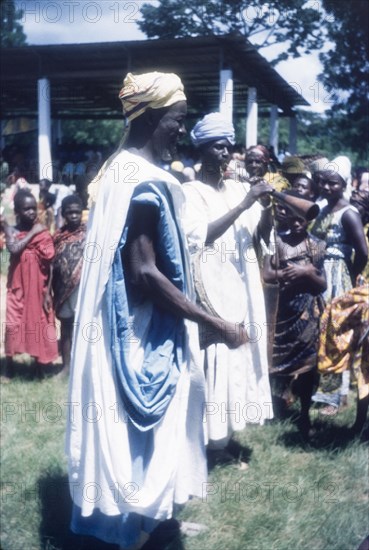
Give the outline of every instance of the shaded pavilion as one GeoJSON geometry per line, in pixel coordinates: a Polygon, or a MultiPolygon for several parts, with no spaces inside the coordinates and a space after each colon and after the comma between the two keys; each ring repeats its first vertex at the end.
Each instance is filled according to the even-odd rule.
{"type": "Polygon", "coordinates": [[[258,139],[257,126],[259,116],[270,116],[270,144],[278,151],[278,116],[290,117],[290,153],[296,152],[296,118],[295,107],[310,105],[302,96],[298,84],[286,82],[242,35],[228,35],[187,38],[183,39],[30,46],[15,48],[5,48],[1,49],[2,93],[2,122],[12,119],[38,119],[39,173],[44,178],[46,167],[51,166],[51,128],[53,124],[53,135],[59,137],[60,121],[64,119],[122,119],[121,104],[117,96],[126,72],[145,72],[154,70],[177,73],[183,81],[189,105],[189,118],[198,118],[208,112],[220,110],[228,119],[245,121],[246,146],[255,145],[258,139]]]}

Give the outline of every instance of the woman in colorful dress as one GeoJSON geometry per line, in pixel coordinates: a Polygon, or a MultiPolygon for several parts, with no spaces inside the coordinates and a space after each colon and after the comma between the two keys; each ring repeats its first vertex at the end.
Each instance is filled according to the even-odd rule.
{"type": "MultiPolygon", "coordinates": [[[[368,249],[359,212],[344,197],[346,186],[344,175],[337,171],[325,170],[320,173],[320,194],[327,202],[313,224],[310,230],[312,234],[326,242],[326,249],[324,263],[327,280],[327,289],[323,296],[326,302],[344,294],[355,286],[355,281],[365,268],[368,257],[368,249]]],[[[324,366],[319,362],[319,370],[321,371],[320,386],[317,393],[313,397],[313,401],[327,405],[321,410],[321,414],[334,414],[338,411],[338,407],[347,405],[347,398],[349,386],[349,370],[346,370],[343,376],[324,372],[324,366]]]]}

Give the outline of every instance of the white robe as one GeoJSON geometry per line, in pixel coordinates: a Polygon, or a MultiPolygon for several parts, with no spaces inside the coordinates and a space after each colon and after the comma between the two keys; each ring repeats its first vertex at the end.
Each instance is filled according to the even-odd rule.
{"type": "MultiPolygon", "coordinates": [[[[247,312],[244,322],[252,341],[232,351],[223,344],[210,345],[204,352],[204,363],[206,371],[207,397],[207,405],[205,409],[205,421],[210,447],[221,448],[227,444],[233,432],[244,429],[247,423],[256,423],[263,424],[264,420],[273,417],[268,371],[267,348],[267,330],[264,297],[259,267],[253,243],[253,237],[260,219],[262,207],[256,202],[235,221],[222,236],[215,241],[215,247],[223,262],[228,261],[234,265],[242,279],[247,302],[247,312]]],[[[249,189],[249,184],[227,179],[220,190],[198,181],[183,184],[186,200],[184,224],[192,254],[202,248],[205,242],[208,224],[218,219],[241,202],[249,189]]],[[[219,288],[219,292],[233,292],[231,283],[226,289],[219,288]]]]}
{"type": "MultiPolygon", "coordinates": [[[[77,305],[70,380],[68,425],[66,446],[69,462],[69,478],[72,498],[84,517],[90,516],[96,508],[109,517],[132,512],[163,521],[171,516],[174,503],[184,504],[191,495],[201,496],[206,474],[205,448],[202,419],[205,388],[198,339],[197,325],[185,320],[188,337],[180,376],[174,396],[160,423],[148,432],[147,437],[153,437],[153,452],[144,470],[143,479],[135,479],[133,461],[135,442],[129,432],[129,421],[117,388],[112,363],[110,333],[106,309],[104,305],[106,285],[111,271],[114,254],[124,226],[133,190],[141,182],[165,181],[173,198],[176,218],[180,221],[184,198],[182,188],[174,177],[135,155],[123,151],[116,156],[101,178],[97,199],[90,212],[83,267],[77,305]]],[[[187,253],[185,264],[189,297],[193,300],[189,257],[187,253]]]]}

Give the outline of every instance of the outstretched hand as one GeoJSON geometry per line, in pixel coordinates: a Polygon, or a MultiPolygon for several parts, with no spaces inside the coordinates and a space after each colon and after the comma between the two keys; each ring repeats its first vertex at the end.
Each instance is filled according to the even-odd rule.
{"type": "Polygon", "coordinates": [[[245,210],[249,208],[255,203],[253,202],[259,201],[264,207],[270,205],[270,195],[273,191],[273,187],[269,183],[264,180],[259,180],[259,182],[251,186],[251,187],[244,200],[244,204],[245,210]]]}

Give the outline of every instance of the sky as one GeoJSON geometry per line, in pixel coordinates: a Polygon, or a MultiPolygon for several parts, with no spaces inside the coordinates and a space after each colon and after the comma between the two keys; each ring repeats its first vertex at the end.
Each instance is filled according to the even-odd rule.
{"type": "MultiPolygon", "coordinates": [[[[139,29],[137,23],[140,17],[140,6],[145,1],[133,0],[102,0],[98,1],[80,0],[15,0],[16,5],[24,11],[21,23],[27,38],[27,43],[31,45],[61,44],[140,40],[148,39],[139,29]]],[[[316,112],[323,112],[330,107],[328,94],[318,82],[317,76],[323,70],[317,52],[298,58],[282,62],[276,66],[277,72],[309,102],[311,107],[307,109],[316,112]]],[[[265,49],[259,52],[269,60],[276,55],[276,50],[265,49]]]]}

